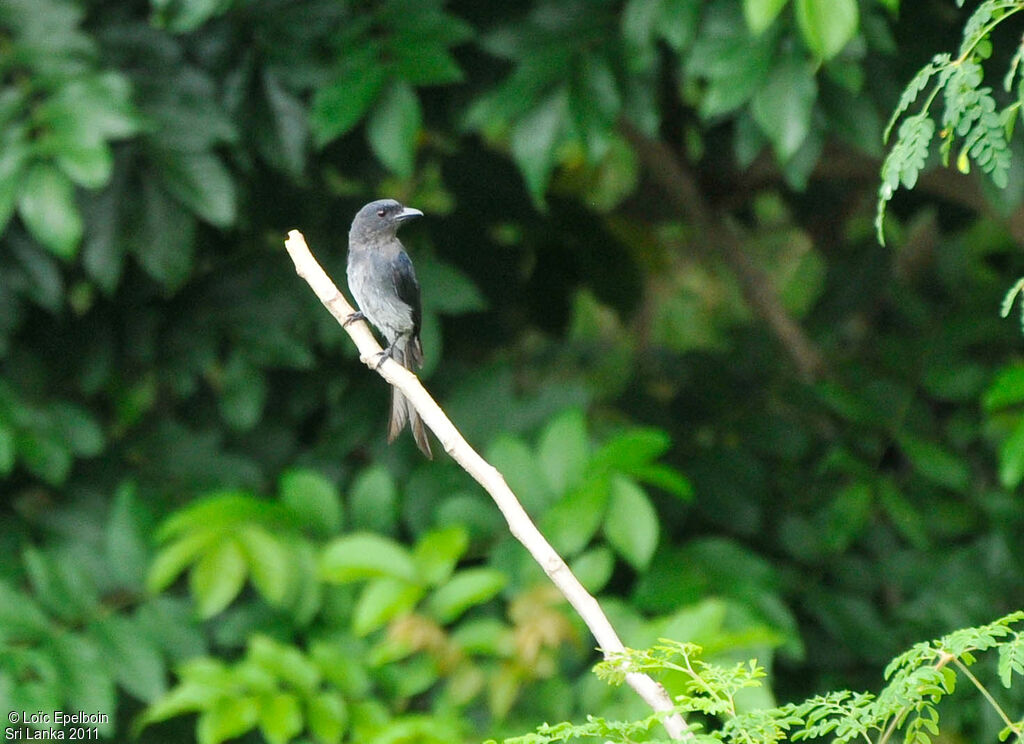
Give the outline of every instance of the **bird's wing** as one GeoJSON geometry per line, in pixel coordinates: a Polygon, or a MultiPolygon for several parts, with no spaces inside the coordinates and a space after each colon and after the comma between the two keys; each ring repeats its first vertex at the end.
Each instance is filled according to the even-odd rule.
{"type": "Polygon", "coordinates": [[[420,331],[422,311],[421,306],[420,287],[415,276],[412,263],[408,255],[401,249],[392,264],[393,280],[397,296],[411,307],[414,337],[418,337],[420,331]]]}

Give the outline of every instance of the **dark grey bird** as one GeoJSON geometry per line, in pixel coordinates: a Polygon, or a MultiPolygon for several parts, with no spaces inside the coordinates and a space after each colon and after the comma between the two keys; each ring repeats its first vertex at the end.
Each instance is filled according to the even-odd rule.
{"type": "MultiPolygon", "coordinates": [[[[376,366],[389,357],[408,369],[422,367],[423,355],[420,337],[422,315],[420,289],[411,261],[397,235],[398,228],[410,219],[422,216],[422,211],[407,207],[392,199],[371,201],[356,214],[350,229],[347,274],[349,288],[360,310],[349,318],[344,325],[365,318],[381,332],[388,344],[376,366]]],[[[408,422],[417,446],[423,454],[433,459],[425,427],[415,409],[397,389],[393,388],[391,414],[388,429],[388,443],[397,437],[408,422]]]]}

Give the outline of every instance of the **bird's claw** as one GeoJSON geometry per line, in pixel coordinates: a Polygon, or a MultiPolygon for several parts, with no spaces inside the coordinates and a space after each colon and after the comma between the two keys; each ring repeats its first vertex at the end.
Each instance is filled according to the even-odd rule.
{"type": "Polygon", "coordinates": [[[380,352],[377,360],[373,368],[377,372],[387,358],[393,358],[395,349],[395,344],[393,343],[380,352]]]}
{"type": "Polygon", "coordinates": [[[351,324],[358,321],[365,320],[365,314],[361,311],[357,311],[348,315],[348,317],[343,321],[342,326],[347,327],[351,324]]]}

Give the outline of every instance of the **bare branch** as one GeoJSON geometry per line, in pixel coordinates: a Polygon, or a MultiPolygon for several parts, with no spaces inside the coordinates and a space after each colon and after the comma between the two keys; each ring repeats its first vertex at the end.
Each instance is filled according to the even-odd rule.
{"type": "Polygon", "coordinates": [[[626,138],[630,141],[647,171],[677,208],[693,225],[710,247],[716,250],[735,273],[747,302],[765,321],[794,363],[801,376],[806,380],[815,380],[825,367],[821,353],[786,309],[772,280],[747,254],[733,227],[720,217],[711,207],[700,191],[695,180],[674,152],[664,142],[647,136],[624,119],[620,126],[626,138]]]}
{"type": "MultiPolygon", "coordinates": [[[[439,439],[447,453],[457,462],[489,493],[507,521],[510,531],[526,548],[588,626],[605,656],[624,651],[624,646],[595,598],[589,594],[534,524],[498,470],[485,461],[466,441],[413,373],[388,358],[377,371],[410,401],[425,423],[439,439]]],[[[355,312],[309,251],[304,238],[298,230],[291,230],[285,244],[299,276],[306,280],[316,295],[338,322],[342,323],[355,312]]],[[[672,701],[662,686],[647,674],[629,673],[625,681],[656,711],[670,712],[673,708],[672,701]]],[[[382,349],[365,323],[354,323],[344,327],[359,349],[361,361],[373,368],[382,349]]],[[[663,723],[670,737],[675,740],[693,741],[694,736],[679,713],[672,713],[664,718],[663,723]]]]}

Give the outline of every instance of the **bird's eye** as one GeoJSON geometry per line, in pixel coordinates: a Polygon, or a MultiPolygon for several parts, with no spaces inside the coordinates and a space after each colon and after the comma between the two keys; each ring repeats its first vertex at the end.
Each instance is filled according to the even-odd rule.
{"type": "Polygon", "coordinates": [[[377,216],[381,218],[383,218],[386,214],[386,210],[382,208],[377,211],[377,216]]]}

